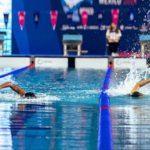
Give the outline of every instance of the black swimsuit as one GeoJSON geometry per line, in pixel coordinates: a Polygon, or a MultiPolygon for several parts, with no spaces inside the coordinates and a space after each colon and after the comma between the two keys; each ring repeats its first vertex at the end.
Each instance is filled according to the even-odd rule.
{"type": "Polygon", "coordinates": [[[37,98],[35,94],[30,92],[25,93],[22,97],[23,98],[27,98],[28,99],[33,98],[37,98]]]}

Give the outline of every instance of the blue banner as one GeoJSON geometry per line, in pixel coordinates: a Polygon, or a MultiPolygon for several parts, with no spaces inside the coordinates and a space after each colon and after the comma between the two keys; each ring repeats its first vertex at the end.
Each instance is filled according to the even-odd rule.
{"type": "Polygon", "coordinates": [[[9,16],[9,15],[10,14],[4,14],[4,22],[7,29],[8,20],[9,16]]]}
{"type": "Polygon", "coordinates": [[[99,28],[100,28],[102,24],[103,16],[104,11],[103,10],[99,10],[98,13],[98,18],[99,28]]]}
{"type": "Polygon", "coordinates": [[[129,18],[130,26],[133,26],[134,24],[134,10],[135,9],[131,8],[129,10],[129,18]]]}
{"type": "Polygon", "coordinates": [[[38,26],[40,14],[39,12],[34,12],[34,18],[35,26],[37,29],[38,26]]]}
{"type": "Polygon", "coordinates": [[[73,13],[72,12],[68,12],[67,14],[67,18],[69,27],[71,27],[72,23],[72,17],[73,13]]]}

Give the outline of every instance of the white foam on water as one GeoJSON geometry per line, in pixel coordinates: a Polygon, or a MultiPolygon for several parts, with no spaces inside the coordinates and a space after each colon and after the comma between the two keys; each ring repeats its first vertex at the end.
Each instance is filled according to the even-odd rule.
{"type": "MultiPolygon", "coordinates": [[[[143,80],[147,80],[149,75],[150,75],[150,70],[149,68],[141,69],[136,69],[136,65],[135,62],[133,62],[131,68],[124,81],[119,82],[119,84],[117,83],[111,87],[110,88],[108,91],[108,94],[112,96],[120,96],[129,94],[134,87],[137,83],[143,80]]],[[[139,92],[140,92],[146,95],[150,95],[150,84],[148,85],[149,84],[145,85],[147,86],[141,87],[139,92]]]]}
{"type": "Polygon", "coordinates": [[[3,102],[8,101],[15,101],[19,102],[17,101],[22,102],[42,102],[46,101],[44,102],[49,101],[58,101],[61,100],[57,97],[52,95],[47,95],[42,93],[38,93],[37,96],[39,98],[34,99],[30,99],[20,98],[20,96],[16,94],[4,93],[0,93],[0,101],[5,101],[3,102]]]}

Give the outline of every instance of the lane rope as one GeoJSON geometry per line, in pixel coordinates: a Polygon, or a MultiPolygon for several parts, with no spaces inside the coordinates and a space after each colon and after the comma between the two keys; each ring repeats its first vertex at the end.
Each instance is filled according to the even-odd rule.
{"type": "Polygon", "coordinates": [[[109,102],[109,97],[107,91],[109,89],[110,79],[112,74],[113,66],[112,64],[109,64],[109,66],[104,79],[102,88],[101,89],[100,101],[99,106],[99,123],[98,140],[98,150],[112,150],[113,148],[113,144],[112,131],[111,120],[111,116],[109,102]]]}
{"type": "Polygon", "coordinates": [[[16,73],[23,71],[30,68],[34,67],[36,65],[33,63],[28,66],[18,69],[8,73],[1,75],[0,74],[0,78],[6,77],[6,76],[15,74],[16,73]]]}

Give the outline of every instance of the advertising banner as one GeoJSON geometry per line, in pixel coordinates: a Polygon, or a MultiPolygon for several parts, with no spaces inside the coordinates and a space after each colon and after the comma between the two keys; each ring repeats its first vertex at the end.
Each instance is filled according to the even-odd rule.
{"type": "Polygon", "coordinates": [[[57,22],[58,15],[58,11],[50,11],[51,22],[53,27],[53,30],[55,30],[57,22]]]}
{"type": "Polygon", "coordinates": [[[35,60],[35,67],[42,67],[57,68],[68,68],[68,58],[44,58],[36,57],[35,60]]]}
{"type": "Polygon", "coordinates": [[[118,24],[119,14],[119,9],[112,9],[111,13],[112,11],[112,19],[114,24],[117,25],[118,24]]]}
{"type": "Polygon", "coordinates": [[[127,68],[131,68],[131,67],[133,63],[134,62],[136,66],[136,68],[139,68],[140,69],[145,67],[146,65],[146,59],[142,59],[138,58],[137,59],[131,58],[126,59],[128,58],[115,58],[114,61],[114,69],[122,68],[127,69],[127,68]]]}
{"type": "Polygon", "coordinates": [[[72,17],[73,13],[72,12],[68,12],[67,14],[68,26],[71,27],[72,25],[72,17]]]}
{"type": "Polygon", "coordinates": [[[103,13],[104,11],[103,10],[99,10],[98,13],[98,19],[99,29],[101,27],[103,18],[103,13]]]}
{"type": "Polygon", "coordinates": [[[35,12],[33,13],[35,26],[37,29],[38,26],[40,14],[39,12],[35,12]]]}
{"type": "Polygon", "coordinates": [[[9,16],[9,15],[10,14],[4,14],[4,22],[7,29],[8,20],[9,16]]]}
{"type": "Polygon", "coordinates": [[[84,27],[84,29],[86,29],[88,18],[88,13],[85,11],[83,11],[81,15],[82,21],[82,23],[84,27]]]}
{"type": "Polygon", "coordinates": [[[21,30],[23,30],[23,28],[25,21],[25,11],[20,11],[18,12],[19,22],[21,30]]]}

